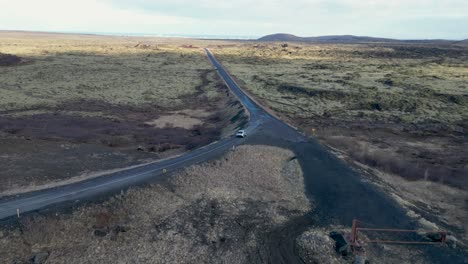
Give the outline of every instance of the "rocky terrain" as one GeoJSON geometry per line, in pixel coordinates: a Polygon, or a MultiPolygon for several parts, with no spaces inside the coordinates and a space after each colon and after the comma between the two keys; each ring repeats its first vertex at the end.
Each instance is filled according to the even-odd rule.
{"type": "Polygon", "coordinates": [[[18,222],[9,228],[1,230],[0,243],[0,258],[7,263],[21,263],[33,258],[46,258],[48,263],[195,263],[243,263],[262,262],[270,253],[271,232],[287,224],[292,219],[310,211],[313,207],[305,195],[302,172],[298,163],[291,151],[275,147],[263,146],[241,146],[217,160],[188,168],[163,183],[143,188],[130,190],[126,193],[111,198],[100,204],[93,204],[76,208],[70,213],[51,215],[46,213],[21,217],[18,222]]]}
{"type": "Polygon", "coordinates": [[[23,192],[102,174],[109,171],[149,162],[179,154],[210,143],[226,135],[231,135],[236,128],[246,123],[247,117],[242,108],[218,77],[201,49],[187,46],[176,41],[169,44],[157,39],[117,38],[103,36],[0,32],[0,144],[2,148],[0,155],[0,196],[23,192]]]}
{"type": "Polygon", "coordinates": [[[339,156],[357,169],[367,173],[371,181],[382,187],[400,203],[417,214],[442,221],[444,228],[448,228],[466,240],[468,227],[466,200],[468,184],[468,158],[466,133],[468,121],[468,92],[466,84],[468,80],[468,49],[466,45],[412,44],[356,44],[352,45],[279,43],[258,42],[231,46],[218,45],[212,48],[217,57],[236,78],[239,84],[261,103],[285,120],[306,133],[317,138],[339,156]]]}

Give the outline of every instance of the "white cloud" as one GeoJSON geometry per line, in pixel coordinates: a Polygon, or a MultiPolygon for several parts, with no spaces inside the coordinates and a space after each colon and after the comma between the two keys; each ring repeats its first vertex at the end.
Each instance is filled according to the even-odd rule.
{"type": "Polygon", "coordinates": [[[109,4],[101,1],[87,0],[74,1],[58,0],[46,0],[38,1],[22,0],[8,1],[0,0],[1,11],[0,24],[0,29],[35,30],[64,31],[92,31],[97,32],[116,31],[125,32],[139,30],[146,31],[152,28],[158,28],[170,26],[182,25],[194,22],[191,18],[159,14],[148,14],[144,12],[136,10],[128,10],[116,8],[109,4]]]}

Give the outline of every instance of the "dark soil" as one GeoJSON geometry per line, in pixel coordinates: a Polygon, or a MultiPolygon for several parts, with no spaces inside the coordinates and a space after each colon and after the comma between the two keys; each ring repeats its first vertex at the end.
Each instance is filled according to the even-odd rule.
{"type": "Polygon", "coordinates": [[[339,97],[344,98],[346,98],[346,96],[350,96],[347,92],[330,90],[311,90],[303,87],[286,85],[283,85],[279,86],[278,91],[285,93],[291,93],[295,95],[302,95],[312,97],[316,96],[320,96],[320,98],[331,99],[339,97]]]}
{"type": "Polygon", "coordinates": [[[2,138],[0,141],[1,150],[0,159],[0,191],[4,191],[21,190],[23,186],[48,183],[52,181],[58,181],[73,177],[83,173],[91,173],[95,171],[125,167],[138,164],[142,162],[163,157],[165,153],[160,153],[156,154],[143,151],[120,149],[99,144],[77,144],[61,141],[41,140],[37,139],[33,140],[28,140],[21,138],[14,139],[10,138],[2,138]]]}
{"type": "Polygon", "coordinates": [[[368,45],[371,47],[376,47],[378,48],[383,46],[391,48],[392,52],[380,50],[368,51],[370,50],[362,51],[357,50],[349,52],[344,52],[349,55],[360,57],[389,58],[407,59],[410,58],[427,58],[438,57],[455,58],[459,58],[463,56],[468,56],[468,52],[466,48],[450,45],[438,45],[430,44],[426,45],[422,44],[409,45],[393,44],[385,44],[383,45],[378,44],[374,45],[368,45]]]}
{"type": "MultiPolygon", "coordinates": [[[[272,145],[293,150],[301,165],[304,175],[305,191],[315,208],[311,212],[301,217],[294,218],[283,225],[258,236],[260,248],[254,256],[258,258],[257,263],[306,263],[300,256],[296,244],[296,238],[309,228],[316,227],[344,226],[350,228],[353,219],[365,220],[374,227],[394,227],[412,229],[417,228],[417,223],[407,215],[405,210],[385,193],[368,182],[361,180],[362,176],[332,154],[327,151],[317,142],[313,140],[295,142],[294,138],[286,136],[287,130],[274,124],[267,124],[259,133],[248,138],[247,142],[251,144],[272,145]],[[281,139],[277,135],[282,135],[281,139]]],[[[413,252],[412,259],[424,263],[462,263],[465,258],[463,249],[452,249],[445,245],[440,246],[414,245],[407,246],[401,245],[402,249],[413,252]]],[[[419,236],[406,234],[388,235],[380,233],[374,238],[394,240],[421,240],[419,236]]],[[[400,256],[389,256],[378,251],[378,247],[374,246],[366,249],[372,251],[375,257],[369,261],[372,263],[379,263],[381,259],[394,258],[394,262],[400,261],[400,256]]]]}
{"type": "MultiPolygon", "coordinates": [[[[449,124],[435,121],[430,122],[410,123],[402,122],[400,118],[396,118],[385,120],[370,120],[362,116],[349,116],[341,117],[337,114],[324,111],[323,115],[305,118],[298,116],[283,114],[281,117],[307,133],[314,131],[311,135],[319,138],[323,143],[345,152],[351,159],[377,169],[397,175],[413,181],[423,179],[444,184],[464,190],[468,189],[468,166],[468,159],[467,140],[468,122],[462,122],[449,124]],[[425,143],[437,146],[441,149],[432,149],[422,146],[408,146],[407,142],[425,143]],[[363,142],[365,146],[359,145],[356,141],[363,142]],[[377,147],[378,151],[370,151],[377,147]],[[444,155],[440,155],[442,148],[444,155]]],[[[361,95],[348,92],[329,90],[313,90],[302,87],[284,84],[278,86],[278,90],[284,94],[284,99],[288,96],[318,97],[323,99],[338,100],[351,104],[357,102],[348,107],[352,110],[386,111],[390,109],[405,112],[413,112],[416,105],[411,100],[399,101],[367,101],[355,99],[361,95]]],[[[428,94],[421,94],[421,96],[436,97],[445,102],[466,104],[466,95],[428,94]]],[[[261,104],[267,105],[268,101],[261,104]]],[[[272,82],[272,86],[278,85],[272,82]]],[[[255,75],[256,79],[261,78],[255,75]]]]}
{"type": "MultiPolygon", "coordinates": [[[[101,102],[87,102],[85,103],[70,103],[60,108],[66,110],[79,110],[83,109],[107,112],[117,117],[113,119],[98,117],[86,117],[68,114],[62,111],[17,117],[0,116],[0,140],[2,147],[2,152],[0,158],[0,192],[15,186],[46,183],[51,180],[66,179],[83,173],[124,167],[161,158],[205,145],[220,137],[220,133],[216,123],[197,126],[191,129],[172,127],[158,128],[144,123],[157,118],[159,114],[164,112],[149,108],[135,109],[123,106],[114,106],[101,102]]],[[[208,117],[204,122],[210,122],[208,117]]]]}
{"type": "Polygon", "coordinates": [[[0,66],[13,66],[18,64],[21,62],[21,58],[15,55],[10,54],[6,54],[0,53],[0,66]]]}
{"type": "Polygon", "coordinates": [[[317,117],[312,120],[296,118],[293,122],[306,131],[311,131],[312,128],[318,128],[317,135],[324,143],[341,150],[348,154],[351,158],[364,164],[405,178],[409,180],[427,180],[444,184],[461,189],[468,189],[468,167],[468,153],[466,149],[466,135],[458,131],[468,131],[466,124],[459,124],[459,130],[440,124],[425,124],[411,125],[398,122],[370,122],[363,120],[336,120],[324,117],[317,117]],[[423,146],[407,146],[405,142],[422,142],[430,144],[435,144],[443,148],[444,156],[440,156],[440,150],[427,148],[423,146]],[[356,141],[365,142],[364,146],[356,143],[356,141]]]}
{"type": "Polygon", "coordinates": [[[0,157],[0,191],[24,185],[41,184],[54,180],[65,179],[85,173],[120,168],[166,157],[206,145],[220,138],[222,129],[229,123],[241,123],[245,115],[240,104],[235,100],[224,85],[217,79],[216,84],[221,96],[213,100],[209,100],[204,96],[205,88],[209,83],[208,75],[214,73],[210,70],[199,71],[203,83],[195,88],[197,93],[181,98],[185,102],[184,109],[203,109],[212,115],[200,119],[204,123],[190,129],[168,126],[161,128],[146,124],[162,115],[171,114],[171,111],[182,110],[175,108],[163,108],[153,105],[114,105],[101,101],[71,101],[61,105],[52,107],[45,106],[32,109],[24,109],[12,111],[0,111],[0,139],[2,150],[0,157]],[[41,112],[33,115],[21,115],[21,112],[31,110],[41,112]],[[241,110],[237,117],[230,116],[226,109],[232,109],[234,114],[241,110]],[[99,116],[86,116],[86,113],[99,113],[99,116]],[[70,114],[70,112],[82,113],[82,115],[70,114]]]}
{"type": "Polygon", "coordinates": [[[150,114],[136,112],[124,121],[117,119],[110,119],[95,117],[83,117],[64,114],[58,112],[51,114],[41,114],[16,118],[0,117],[0,130],[8,135],[24,138],[31,140],[39,139],[44,140],[64,141],[74,143],[92,143],[105,145],[111,147],[131,148],[136,149],[140,143],[148,148],[164,144],[169,143],[180,148],[189,144],[193,147],[207,144],[211,139],[219,136],[219,132],[214,128],[199,126],[191,130],[175,127],[158,128],[144,123],[153,119],[144,119],[150,114]]]}

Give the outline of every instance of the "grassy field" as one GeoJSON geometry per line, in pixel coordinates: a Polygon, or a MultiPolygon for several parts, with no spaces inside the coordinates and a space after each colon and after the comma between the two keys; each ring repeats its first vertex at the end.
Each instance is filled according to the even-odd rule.
{"type": "Polygon", "coordinates": [[[17,32],[0,32],[0,144],[2,148],[0,155],[0,192],[9,193],[33,189],[40,185],[76,177],[82,178],[119,168],[152,161],[180,153],[209,143],[232,132],[236,127],[245,123],[246,117],[242,107],[228,91],[206,57],[203,50],[194,46],[202,43],[196,40],[117,37],[17,32]]]}
{"type": "Polygon", "coordinates": [[[468,195],[468,144],[466,135],[468,130],[468,46],[456,45],[412,45],[392,44],[322,45],[287,43],[239,43],[235,45],[212,47],[213,52],[244,88],[259,101],[287,121],[317,138],[339,156],[357,168],[371,173],[372,180],[385,189],[402,205],[423,215],[435,215],[448,226],[457,226],[460,236],[467,238],[466,199],[468,195]]]}
{"type": "MultiPolygon", "coordinates": [[[[297,219],[308,218],[298,222],[310,221],[308,213],[314,208],[305,194],[303,174],[298,161],[290,150],[269,146],[258,145],[254,146],[241,146],[214,161],[192,166],[170,178],[165,182],[142,188],[136,188],[98,204],[91,204],[78,207],[71,212],[60,214],[45,213],[21,217],[13,227],[0,229],[0,258],[8,263],[26,261],[32,258],[46,259],[48,263],[267,263],[277,261],[279,248],[291,235],[286,232],[300,230],[297,219]]],[[[350,231],[340,226],[321,228],[312,226],[305,233],[297,238],[293,237],[293,242],[304,263],[352,263],[353,255],[343,259],[335,251],[333,241],[328,234],[332,230],[350,231]]],[[[428,263],[420,251],[411,247],[377,247],[368,246],[367,257],[371,262],[386,263],[428,263]]]]}
{"type": "MultiPolygon", "coordinates": [[[[338,155],[359,168],[373,172],[377,184],[384,188],[416,218],[425,219],[424,211],[437,213],[443,224],[456,225],[461,235],[466,234],[466,184],[467,74],[467,48],[460,46],[337,45],[275,44],[139,38],[4,33],[0,34],[0,53],[9,55],[0,55],[0,107],[0,196],[97,176],[100,171],[116,169],[178,154],[228,134],[247,120],[243,109],[217,77],[199,46],[207,44],[248,92],[283,118],[327,144],[338,155]]],[[[52,263],[167,263],[263,263],[278,255],[279,247],[307,220],[315,207],[305,194],[303,174],[299,163],[291,151],[275,147],[255,145],[238,147],[216,160],[193,166],[159,184],[130,190],[99,203],[83,205],[58,214],[40,212],[20,217],[13,226],[0,228],[0,259],[18,263],[39,259],[52,263]]],[[[335,253],[328,232],[345,227],[311,227],[291,244],[305,262],[350,263],[335,253]]],[[[420,251],[407,247],[369,247],[368,258],[379,263],[426,262],[420,251]]]]}
{"type": "Polygon", "coordinates": [[[114,197],[100,204],[77,207],[71,214],[47,215],[20,218],[19,226],[11,229],[0,229],[0,259],[9,264],[16,259],[24,262],[40,253],[47,254],[47,263],[248,263],[267,256],[268,250],[264,243],[269,241],[268,234],[277,228],[287,224],[290,219],[300,216],[312,208],[305,194],[302,173],[298,162],[289,150],[266,146],[241,146],[215,161],[193,166],[170,178],[167,182],[149,187],[131,190],[125,194],[114,197]]]}
{"type": "Polygon", "coordinates": [[[468,187],[466,177],[467,152],[463,146],[466,142],[466,132],[468,121],[468,47],[462,46],[363,45],[300,45],[290,44],[283,48],[280,44],[246,44],[213,49],[224,64],[252,94],[272,109],[311,134],[316,134],[330,145],[345,151],[367,164],[387,166],[387,171],[400,174],[411,179],[426,179],[442,182],[460,187],[468,187]],[[408,161],[416,160],[421,164],[417,169],[405,164],[383,164],[379,159],[391,159],[399,155],[409,155],[408,161]],[[379,157],[380,151],[393,153],[383,153],[384,157],[379,157]],[[446,151],[445,155],[439,155],[441,150],[446,151]],[[401,171],[405,166],[408,172],[401,171]]]}
{"type": "MultiPolygon", "coordinates": [[[[20,56],[24,60],[15,67],[3,67],[0,78],[2,79],[0,109],[6,111],[31,109],[46,107],[57,107],[70,101],[89,100],[99,100],[110,104],[140,106],[147,105],[169,108],[180,108],[183,102],[181,97],[197,93],[196,87],[201,84],[200,73],[212,69],[201,50],[196,48],[186,48],[176,44],[166,44],[150,39],[63,35],[42,36],[0,33],[0,52],[20,56]]],[[[212,91],[206,96],[217,96],[213,87],[206,87],[212,91]]]]}
{"type": "Polygon", "coordinates": [[[245,87],[260,98],[265,100],[272,109],[287,115],[304,118],[313,118],[319,116],[326,116],[336,119],[364,118],[374,120],[391,121],[398,119],[405,123],[418,123],[435,121],[450,125],[452,129],[466,121],[468,82],[468,47],[450,47],[446,48],[430,47],[359,45],[290,45],[284,48],[277,44],[250,44],[213,49],[231,72],[245,83],[245,87]]]}

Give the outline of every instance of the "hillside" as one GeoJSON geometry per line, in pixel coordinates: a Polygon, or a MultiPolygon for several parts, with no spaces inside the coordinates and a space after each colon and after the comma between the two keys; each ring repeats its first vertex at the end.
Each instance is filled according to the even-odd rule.
{"type": "Polygon", "coordinates": [[[272,42],[277,41],[302,42],[300,41],[305,42],[307,41],[306,38],[296,36],[291,34],[279,33],[277,34],[273,34],[262,37],[257,40],[262,41],[270,41],[272,42]]]}
{"type": "MultiPolygon", "coordinates": [[[[258,39],[258,41],[279,42],[298,42],[321,43],[335,43],[339,44],[354,43],[421,43],[444,44],[449,44],[457,41],[443,40],[444,39],[411,40],[404,40],[385,38],[370,37],[366,36],[342,35],[334,35],[311,37],[301,37],[290,34],[280,33],[265,36],[258,39]]],[[[468,40],[462,40],[461,43],[467,43],[468,40]]]]}
{"type": "Polygon", "coordinates": [[[399,40],[380,38],[367,37],[363,36],[343,35],[317,36],[319,37],[301,37],[290,34],[278,33],[280,34],[274,34],[265,36],[258,39],[260,41],[286,41],[305,42],[328,43],[352,43],[373,42],[394,42],[399,40]]]}

